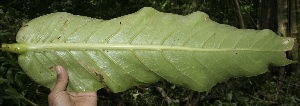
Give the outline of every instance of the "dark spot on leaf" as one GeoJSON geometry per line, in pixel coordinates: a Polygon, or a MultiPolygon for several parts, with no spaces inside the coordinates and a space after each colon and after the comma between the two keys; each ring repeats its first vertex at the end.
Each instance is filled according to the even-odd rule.
{"type": "Polygon", "coordinates": [[[210,17],[206,17],[205,20],[206,20],[210,17]]]}
{"type": "Polygon", "coordinates": [[[237,54],[239,53],[234,53],[237,54]]]}
{"type": "Polygon", "coordinates": [[[95,73],[99,78],[101,83],[102,82],[104,81],[104,78],[102,74],[100,73],[95,73]]]}
{"type": "Polygon", "coordinates": [[[122,24],[120,21],[120,26],[122,24]]]}
{"type": "Polygon", "coordinates": [[[50,66],[48,69],[50,70],[54,68],[54,66],[50,66]]]}
{"type": "Polygon", "coordinates": [[[60,36],[56,39],[60,39],[62,37],[60,36]]]}
{"type": "Polygon", "coordinates": [[[68,21],[67,19],[64,23],[64,25],[66,25],[68,21]]]}

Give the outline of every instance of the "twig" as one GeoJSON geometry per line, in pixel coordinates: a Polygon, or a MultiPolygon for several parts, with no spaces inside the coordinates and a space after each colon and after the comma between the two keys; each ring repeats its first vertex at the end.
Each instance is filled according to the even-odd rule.
{"type": "Polygon", "coordinates": [[[244,29],[245,28],[244,21],[242,16],[240,7],[239,2],[238,0],[235,0],[236,8],[237,8],[236,13],[237,13],[239,22],[240,28],[244,29]]]}
{"type": "Polygon", "coordinates": [[[168,104],[169,106],[172,102],[172,98],[171,100],[169,96],[168,98],[168,96],[164,90],[163,89],[163,88],[156,86],[156,89],[161,95],[168,104]]]}
{"type": "Polygon", "coordinates": [[[200,100],[201,95],[200,92],[198,92],[192,91],[189,96],[187,102],[185,106],[196,106],[200,100]]]}

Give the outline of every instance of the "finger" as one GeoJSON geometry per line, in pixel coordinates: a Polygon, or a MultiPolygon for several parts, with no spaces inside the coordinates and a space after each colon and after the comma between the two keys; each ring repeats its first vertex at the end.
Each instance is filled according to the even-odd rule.
{"type": "Polygon", "coordinates": [[[66,89],[68,82],[68,75],[66,71],[62,66],[58,65],[57,67],[56,65],[57,79],[56,84],[52,91],[54,93],[61,92],[59,91],[64,91],[66,89]]]}

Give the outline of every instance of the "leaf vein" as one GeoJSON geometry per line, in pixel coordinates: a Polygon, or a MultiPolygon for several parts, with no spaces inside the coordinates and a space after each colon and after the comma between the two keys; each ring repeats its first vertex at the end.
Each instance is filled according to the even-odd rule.
{"type": "MultiPolygon", "coordinates": [[[[190,75],[187,75],[179,70],[175,65],[171,63],[169,59],[167,59],[162,51],[160,53],[167,62],[175,69],[180,73],[190,79],[197,84],[205,88],[207,87],[203,85],[204,84],[198,83],[198,81],[197,81],[189,76],[190,75]]],[[[174,69],[174,71],[175,71],[175,70],[174,69]]]]}

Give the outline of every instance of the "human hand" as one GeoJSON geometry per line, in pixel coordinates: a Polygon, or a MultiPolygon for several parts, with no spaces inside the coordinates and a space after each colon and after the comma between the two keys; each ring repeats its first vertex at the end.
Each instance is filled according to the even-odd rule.
{"type": "Polygon", "coordinates": [[[97,104],[97,96],[96,92],[89,92],[81,93],[71,92],[67,92],[66,89],[68,82],[68,75],[65,69],[61,66],[56,66],[57,77],[57,81],[55,86],[51,91],[51,92],[48,96],[48,102],[49,106],[96,106],[97,104]]]}

